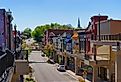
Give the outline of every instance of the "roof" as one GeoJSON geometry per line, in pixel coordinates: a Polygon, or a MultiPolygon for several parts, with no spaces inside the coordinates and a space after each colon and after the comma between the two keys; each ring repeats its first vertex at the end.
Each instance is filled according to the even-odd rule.
{"type": "Polygon", "coordinates": [[[53,33],[56,35],[60,35],[58,34],[62,35],[65,31],[67,34],[73,34],[73,30],[67,30],[55,29],[48,29],[47,32],[48,30],[48,34],[53,33]]]}
{"type": "MultiPolygon", "coordinates": [[[[121,22],[121,20],[117,20],[110,19],[108,20],[104,20],[99,22],[101,23],[103,23],[112,21],[117,22],[121,22]]],[[[100,23],[98,22],[96,22],[96,24],[100,23]]]]}
{"type": "Polygon", "coordinates": [[[94,15],[96,16],[93,16],[89,19],[93,20],[95,18],[99,18],[100,17],[102,19],[108,18],[108,16],[104,16],[100,15],[101,16],[98,15],[94,15]]]}

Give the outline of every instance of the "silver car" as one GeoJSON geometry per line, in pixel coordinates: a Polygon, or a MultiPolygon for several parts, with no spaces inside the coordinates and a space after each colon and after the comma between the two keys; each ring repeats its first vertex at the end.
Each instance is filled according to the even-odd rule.
{"type": "Polygon", "coordinates": [[[66,72],[64,71],[66,71],[65,66],[66,65],[58,65],[57,70],[62,71],[66,72]]]}

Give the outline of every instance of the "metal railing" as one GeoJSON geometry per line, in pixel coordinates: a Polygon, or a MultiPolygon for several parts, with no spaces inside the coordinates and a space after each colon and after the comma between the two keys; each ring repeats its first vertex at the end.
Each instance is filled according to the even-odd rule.
{"type": "Polygon", "coordinates": [[[18,52],[13,53],[15,54],[15,59],[17,60],[21,60],[19,59],[24,60],[28,60],[28,50],[21,50],[18,52]]]}
{"type": "Polygon", "coordinates": [[[15,55],[17,54],[18,57],[16,58],[19,59],[25,60],[23,59],[28,60],[28,50],[21,50],[21,52],[19,53],[14,53],[9,50],[4,51],[6,52],[0,51],[0,82],[7,82],[5,80],[7,79],[9,71],[13,66],[14,68],[15,60],[15,55]]]}
{"type": "MultiPolygon", "coordinates": [[[[97,54],[96,56],[96,60],[110,60],[110,55],[108,54],[97,54]]],[[[94,61],[95,59],[94,60],[94,55],[90,55],[90,57],[89,55],[87,60],[89,60],[94,61]]]]}
{"type": "Polygon", "coordinates": [[[9,70],[7,69],[11,69],[9,68],[13,67],[14,63],[14,55],[10,50],[6,50],[6,52],[0,51],[0,82],[5,82],[5,78],[7,78],[9,70]]]}

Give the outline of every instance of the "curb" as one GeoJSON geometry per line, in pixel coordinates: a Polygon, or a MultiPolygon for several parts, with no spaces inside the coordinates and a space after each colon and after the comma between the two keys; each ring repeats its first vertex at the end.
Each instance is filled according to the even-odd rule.
{"type": "Polygon", "coordinates": [[[78,80],[78,77],[77,77],[69,72],[67,69],[66,71],[69,75],[77,80],[78,80]]]}
{"type": "MultiPolygon", "coordinates": [[[[70,73],[67,69],[67,73],[74,78],[79,81],[81,80],[79,79],[83,80],[85,79],[81,76],[76,76],[74,72],[74,74],[70,73]]],[[[91,82],[86,79],[85,80],[85,81],[86,82],[91,82]]]]}
{"type": "Polygon", "coordinates": [[[35,82],[37,82],[37,79],[35,77],[35,71],[33,74],[33,78],[35,82]]]}

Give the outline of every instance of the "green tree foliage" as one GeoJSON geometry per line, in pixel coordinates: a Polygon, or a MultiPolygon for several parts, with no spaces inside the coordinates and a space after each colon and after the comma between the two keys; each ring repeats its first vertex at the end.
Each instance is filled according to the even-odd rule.
{"type": "Polygon", "coordinates": [[[43,35],[42,31],[43,33],[43,28],[42,30],[41,26],[37,26],[33,32],[32,33],[33,38],[38,42],[41,42],[43,35]]]}
{"type": "Polygon", "coordinates": [[[38,42],[40,42],[41,41],[45,31],[49,29],[72,29],[74,28],[70,25],[61,25],[57,23],[50,23],[52,24],[47,24],[39,26],[36,27],[32,33],[33,38],[38,42]]]}
{"type": "Polygon", "coordinates": [[[32,30],[29,28],[25,28],[23,32],[22,33],[22,37],[25,39],[31,38],[31,36],[32,30]]]}

